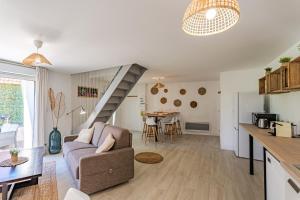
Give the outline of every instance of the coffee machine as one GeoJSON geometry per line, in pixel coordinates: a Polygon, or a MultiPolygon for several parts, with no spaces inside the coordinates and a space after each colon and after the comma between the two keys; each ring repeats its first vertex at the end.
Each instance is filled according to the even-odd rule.
{"type": "Polygon", "coordinates": [[[253,124],[260,128],[266,128],[264,129],[270,128],[270,123],[273,121],[278,121],[279,116],[277,115],[279,114],[265,113],[252,113],[252,124],[253,124]]]}

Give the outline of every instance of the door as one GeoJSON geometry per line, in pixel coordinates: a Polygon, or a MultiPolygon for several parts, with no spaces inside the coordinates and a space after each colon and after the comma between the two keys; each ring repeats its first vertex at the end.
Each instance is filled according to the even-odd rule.
{"type": "MultiPolygon", "coordinates": [[[[285,172],[281,166],[279,161],[274,158],[267,150],[266,153],[266,176],[267,188],[266,186],[267,192],[267,199],[270,200],[285,200],[285,172]]],[[[287,199],[290,200],[292,199],[287,199]]]]}
{"type": "Polygon", "coordinates": [[[238,100],[239,96],[238,93],[236,93],[234,94],[233,105],[233,111],[232,109],[233,119],[232,129],[233,133],[233,146],[234,152],[236,156],[239,156],[239,121],[238,113],[239,115],[238,106],[239,105],[238,100]]]}
{"type": "Polygon", "coordinates": [[[288,200],[300,200],[300,184],[293,179],[289,174],[287,174],[285,184],[285,199],[288,200]]]}

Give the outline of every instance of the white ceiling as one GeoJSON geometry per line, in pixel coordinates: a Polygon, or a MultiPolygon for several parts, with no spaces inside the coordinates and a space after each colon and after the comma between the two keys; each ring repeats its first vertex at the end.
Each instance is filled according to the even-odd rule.
{"type": "Polygon", "coordinates": [[[191,0],[100,0],[22,0],[0,0],[0,58],[16,61],[20,61],[34,51],[32,39],[43,39],[45,43],[41,51],[54,65],[49,68],[68,73],[75,73],[131,63],[138,63],[150,68],[147,77],[156,76],[165,76],[167,80],[187,81],[196,80],[218,80],[219,72],[231,69],[259,67],[267,64],[282,52],[295,43],[300,40],[299,10],[300,6],[300,0],[239,0],[241,11],[241,18],[238,24],[229,31],[217,35],[206,37],[195,37],[185,34],[181,29],[182,18],[188,4],[191,0]]]}

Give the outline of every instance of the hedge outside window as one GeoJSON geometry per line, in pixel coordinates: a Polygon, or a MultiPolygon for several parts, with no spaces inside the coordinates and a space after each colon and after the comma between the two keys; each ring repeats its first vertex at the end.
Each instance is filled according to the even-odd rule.
{"type": "Polygon", "coordinates": [[[21,125],[23,125],[23,110],[24,106],[23,103],[22,88],[20,84],[12,84],[0,83],[0,117],[1,117],[0,121],[0,125],[1,125],[5,122],[3,118],[9,117],[9,123],[15,123],[21,125]]]}

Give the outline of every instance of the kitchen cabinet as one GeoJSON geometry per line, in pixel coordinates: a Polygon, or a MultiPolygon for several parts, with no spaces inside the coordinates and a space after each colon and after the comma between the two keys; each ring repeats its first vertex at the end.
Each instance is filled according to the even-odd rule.
{"type": "Polygon", "coordinates": [[[288,200],[300,200],[300,184],[296,181],[287,173],[286,175],[285,186],[285,199],[288,200]]]}
{"type": "Polygon", "coordinates": [[[281,167],[280,162],[267,151],[266,152],[266,184],[267,200],[286,200],[285,195],[285,190],[286,186],[285,185],[286,175],[285,170],[281,167]]]}
{"type": "Polygon", "coordinates": [[[266,77],[263,77],[259,79],[259,94],[262,95],[267,93],[267,92],[266,88],[267,90],[266,83],[266,77]]]}
{"type": "Polygon", "coordinates": [[[292,89],[300,89],[300,57],[294,60],[295,61],[290,62],[288,68],[289,84],[289,88],[292,89]]]}
{"type": "Polygon", "coordinates": [[[268,72],[265,76],[259,79],[259,94],[263,95],[266,94],[277,94],[291,92],[300,90],[300,57],[299,57],[288,63],[284,63],[281,67],[277,69],[272,72],[268,72]]]}

